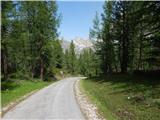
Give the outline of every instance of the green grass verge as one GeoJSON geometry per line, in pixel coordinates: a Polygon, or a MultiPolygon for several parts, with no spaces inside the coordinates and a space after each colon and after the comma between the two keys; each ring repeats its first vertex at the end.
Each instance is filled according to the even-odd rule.
{"type": "Polygon", "coordinates": [[[10,103],[10,102],[14,102],[16,100],[29,93],[35,90],[37,90],[52,83],[53,82],[46,82],[39,80],[11,80],[9,81],[1,82],[1,103],[2,107],[4,107],[10,103]]]}
{"type": "Polygon", "coordinates": [[[85,91],[86,93],[90,98],[97,106],[100,113],[108,120],[160,120],[160,79],[158,78],[147,78],[138,76],[128,75],[124,75],[118,74],[120,75],[111,75],[107,77],[87,78],[89,79],[83,80],[81,82],[81,86],[85,91]]]}

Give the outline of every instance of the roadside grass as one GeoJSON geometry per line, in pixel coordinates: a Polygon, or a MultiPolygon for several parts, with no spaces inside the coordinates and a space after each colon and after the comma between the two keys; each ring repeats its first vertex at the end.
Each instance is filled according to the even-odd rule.
{"type": "Polygon", "coordinates": [[[41,80],[33,79],[35,80],[19,80],[15,79],[13,80],[14,79],[7,81],[2,81],[1,84],[1,106],[4,107],[8,105],[10,103],[15,101],[25,95],[35,90],[37,90],[46,86],[52,83],[50,80],[50,82],[46,82],[41,80]]]}
{"type": "Polygon", "coordinates": [[[108,120],[160,120],[160,78],[152,77],[147,77],[131,75],[114,74],[106,77],[99,77],[89,78],[81,81],[81,86],[86,92],[86,93],[89,97],[97,106],[100,113],[108,120]]]}

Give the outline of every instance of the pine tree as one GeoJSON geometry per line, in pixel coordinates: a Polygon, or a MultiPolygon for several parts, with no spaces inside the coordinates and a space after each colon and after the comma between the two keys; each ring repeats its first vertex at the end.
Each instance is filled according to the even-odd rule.
{"type": "Polygon", "coordinates": [[[64,67],[66,71],[69,71],[69,62],[70,64],[69,59],[69,53],[68,49],[66,49],[64,55],[64,67]]]}
{"type": "Polygon", "coordinates": [[[114,12],[113,14],[114,18],[114,22],[113,26],[114,30],[114,39],[116,40],[116,44],[119,46],[117,47],[119,52],[116,54],[118,54],[118,58],[120,61],[121,72],[124,73],[128,71],[129,64],[130,64],[133,59],[133,52],[134,46],[131,46],[135,44],[134,43],[132,39],[132,32],[134,29],[134,27],[131,28],[132,22],[130,21],[134,19],[132,17],[131,10],[133,5],[132,2],[124,1],[118,1],[114,2],[114,12]]]}
{"type": "Polygon", "coordinates": [[[1,60],[2,64],[1,65],[2,75],[4,75],[4,79],[6,80],[8,79],[8,75],[9,69],[8,71],[9,63],[9,56],[8,49],[10,42],[9,44],[10,39],[11,29],[12,24],[11,23],[11,19],[13,15],[13,10],[14,6],[12,1],[8,2],[9,1],[2,1],[1,4],[2,21],[1,30],[2,35],[1,38],[2,36],[1,46],[2,44],[1,49],[1,55],[2,53],[1,60]]]}
{"type": "MultiPolygon", "coordinates": [[[[2,5],[2,49],[1,47],[2,53],[2,72],[4,76],[4,80],[8,78],[8,73],[17,73],[18,72],[22,74],[27,74],[29,73],[31,77],[39,77],[43,80],[50,70],[49,67],[52,63],[52,53],[54,41],[58,38],[57,29],[59,25],[59,18],[56,12],[57,12],[57,8],[56,3],[55,1],[37,1],[39,2],[31,1],[25,1],[21,2],[21,1],[10,2],[6,1],[5,3],[3,0],[2,5]]],[[[57,47],[60,48],[60,45],[57,47]]]]}
{"type": "Polygon", "coordinates": [[[90,28],[90,31],[89,36],[91,40],[98,41],[101,39],[101,33],[100,22],[98,12],[96,12],[95,17],[93,21],[93,28],[90,28]]]}
{"type": "Polygon", "coordinates": [[[62,41],[56,40],[53,42],[53,47],[54,47],[52,52],[53,56],[54,66],[57,68],[62,68],[63,66],[63,50],[61,46],[61,43],[60,42],[62,41]]]}
{"type": "Polygon", "coordinates": [[[72,74],[76,72],[75,69],[76,71],[76,59],[75,46],[73,42],[74,41],[71,41],[69,49],[69,69],[72,74]]]}
{"type": "Polygon", "coordinates": [[[44,72],[48,69],[46,69],[50,64],[50,58],[49,60],[50,55],[49,50],[50,52],[51,47],[49,43],[51,40],[55,40],[57,36],[57,32],[56,30],[58,25],[58,21],[56,13],[57,8],[55,3],[54,1],[50,1],[46,2],[47,1],[42,1],[40,2],[23,2],[23,6],[22,7],[24,12],[26,16],[25,15],[27,26],[26,24],[27,28],[29,37],[29,44],[30,58],[29,56],[31,70],[32,76],[39,76],[40,74],[40,77],[42,80],[45,73],[44,72]],[[36,73],[40,72],[39,73],[39,74],[36,73]]]}

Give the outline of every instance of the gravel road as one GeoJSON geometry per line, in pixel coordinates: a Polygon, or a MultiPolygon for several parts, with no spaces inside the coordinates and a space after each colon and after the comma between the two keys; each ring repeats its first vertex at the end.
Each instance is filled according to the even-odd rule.
{"type": "Polygon", "coordinates": [[[3,116],[3,119],[26,119],[36,119],[40,120],[57,119],[85,119],[82,114],[78,105],[75,98],[74,91],[74,84],[76,80],[83,79],[80,77],[70,77],[72,78],[67,78],[65,79],[52,84],[49,86],[39,91],[20,103],[13,108],[9,111],[3,116]]]}

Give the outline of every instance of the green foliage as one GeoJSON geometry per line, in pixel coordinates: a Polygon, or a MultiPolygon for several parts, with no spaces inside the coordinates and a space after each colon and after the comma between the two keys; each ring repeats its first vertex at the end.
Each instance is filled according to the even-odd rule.
{"type": "Polygon", "coordinates": [[[68,57],[67,55],[68,59],[68,64],[69,70],[73,75],[76,71],[76,58],[77,60],[75,50],[75,46],[73,42],[74,41],[71,41],[70,46],[68,52],[68,57]]]}
{"type": "Polygon", "coordinates": [[[63,50],[61,46],[61,44],[59,40],[55,40],[53,43],[53,47],[54,47],[52,52],[53,58],[53,62],[55,63],[53,63],[56,68],[62,68],[63,66],[63,59],[64,55],[63,54],[63,50]]]}
{"type": "Polygon", "coordinates": [[[89,34],[90,38],[91,39],[97,40],[101,39],[101,35],[100,22],[98,13],[97,11],[94,19],[93,22],[93,28],[90,28],[90,36],[89,34]]]}
{"type": "MultiPolygon", "coordinates": [[[[159,2],[147,2],[143,1],[139,2],[135,1],[105,1],[103,8],[104,9],[100,20],[97,12],[94,20],[93,21],[93,28],[90,29],[90,38],[94,45],[93,50],[83,50],[81,54],[76,54],[75,50],[75,46],[72,41],[68,50],[66,50],[64,55],[61,45],[61,41],[58,38],[58,34],[57,29],[59,25],[60,19],[57,13],[57,6],[55,1],[15,1],[2,1],[2,26],[1,24],[2,32],[1,60],[2,76],[6,80],[13,74],[19,74],[19,72],[23,73],[27,76],[44,79],[48,79],[53,73],[52,69],[63,69],[74,74],[78,73],[90,76],[103,72],[104,74],[114,72],[131,72],[135,70],[146,70],[159,69],[160,65],[160,48],[159,43],[160,33],[159,29],[160,23],[159,11],[160,7],[159,2]]],[[[22,77],[21,75],[17,75],[17,77],[22,77]]]]}
{"type": "Polygon", "coordinates": [[[8,79],[8,58],[9,60],[8,55],[8,47],[10,44],[9,45],[10,35],[11,30],[10,32],[11,21],[10,18],[11,18],[13,14],[12,15],[13,11],[13,2],[9,1],[11,2],[3,2],[5,1],[1,2],[1,13],[2,11],[1,15],[2,14],[1,18],[2,16],[1,31],[2,34],[1,39],[2,37],[1,42],[1,65],[2,71],[4,75],[4,79],[8,79]]]}
{"type": "Polygon", "coordinates": [[[64,69],[67,69],[65,70],[69,69],[69,61],[70,63],[69,58],[69,53],[68,49],[65,50],[64,59],[64,64],[63,62],[64,66],[64,69]]]}
{"type": "Polygon", "coordinates": [[[135,1],[106,1],[104,4],[101,25],[103,26],[100,26],[99,20],[96,12],[96,16],[93,22],[93,28],[90,32],[91,39],[94,40],[96,53],[100,62],[101,63],[99,67],[105,73],[103,74],[114,72],[131,72],[135,70],[148,70],[159,69],[159,63],[160,58],[159,49],[159,33],[160,35],[159,26],[160,22],[159,12],[160,6],[159,2],[147,2],[143,1],[139,2],[135,1]]]}
{"type": "Polygon", "coordinates": [[[9,76],[9,78],[14,79],[18,78],[21,79],[29,80],[30,78],[29,73],[25,73],[24,75],[24,71],[16,71],[18,72],[11,73],[9,76]]]}
{"type": "Polygon", "coordinates": [[[12,2],[6,1],[2,1],[2,49],[1,47],[2,55],[2,72],[4,79],[8,79],[8,74],[17,74],[19,71],[23,73],[28,75],[33,78],[34,77],[44,79],[48,78],[50,73],[50,66],[62,67],[62,58],[63,54],[61,46],[57,39],[58,35],[57,33],[57,29],[59,25],[59,17],[56,12],[57,12],[57,7],[55,1],[29,1],[31,2],[26,1],[20,2],[21,1],[12,2]]]}
{"type": "Polygon", "coordinates": [[[93,50],[91,48],[89,49],[84,49],[79,56],[78,62],[79,66],[78,65],[79,69],[79,73],[89,77],[97,75],[99,71],[98,66],[98,65],[97,61],[96,56],[93,50]]]}

